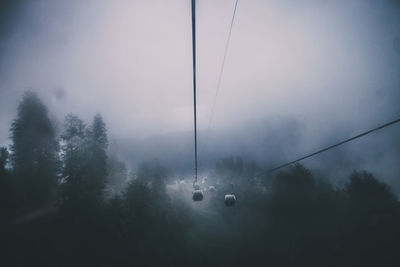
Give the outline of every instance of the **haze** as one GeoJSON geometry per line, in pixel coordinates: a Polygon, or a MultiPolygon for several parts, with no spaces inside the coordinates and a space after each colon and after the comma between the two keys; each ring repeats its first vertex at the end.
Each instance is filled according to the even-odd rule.
{"type": "MultiPolygon", "coordinates": [[[[234,3],[230,0],[217,1],[203,0],[197,2],[198,48],[198,103],[200,160],[204,166],[212,166],[218,158],[229,155],[237,155],[256,160],[264,166],[272,166],[316,150],[397,118],[400,113],[398,102],[400,95],[400,7],[398,1],[301,1],[274,1],[248,0],[239,2],[223,78],[210,131],[207,130],[213,100],[234,3]]],[[[3,5],[0,16],[0,146],[10,144],[8,130],[23,92],[29,89],[37,92],[57,121],[61,123],[65,115],[71,112],[88,121],[97,112],[101,113],[107,125],[110,138],[123,159],[133,168],[142,160],[156,157],[183,171],[192,171],[192,159],[193,139],[190,1],[181,0],[113,1],[39,1],[11,1],[3,5]]],[[[305,162],[309,166],[321,171],[341,169],[334,173],[337,184],[353,169],[367,169],[392,186],[395,192],[400,193],[399,170],[399,125],[387,129],[305,162]]]]}

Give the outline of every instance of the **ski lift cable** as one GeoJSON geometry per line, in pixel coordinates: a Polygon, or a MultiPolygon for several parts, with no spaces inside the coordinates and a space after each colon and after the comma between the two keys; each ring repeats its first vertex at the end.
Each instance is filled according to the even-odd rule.
{"type": "MultiPolygon", "coordinates": [[[[223,74],[226,60],[229,48],[230,41],[232,33],[232,31],[235,19],[238,2],[240,0],[235,0],[235,3],[233,12],[227,38],[224,51],[223,58],[217,82],[217,85],[215,93],[213,100],[210,116],[206,132],[206,135],[208,135],[211,127],[215,111],[215,108],[218,95],[221,86],[223,74]]],[[[204,152],[206,145],[205,145],[201,147],[204,152]]]]}
{"type": "Polygon", "coordinates": [[[197,119],[196,98],[196,22],[195,24],[196,17],[195,19],[196,12],[195,7],[196,1],[192,0],[191,3],[192,25],[192,39],[193,61],[193,94],[194,122],[194,165],[195,175],[193,185],[197,182],[198,163],[197,144],[197,119]]]}
{"type": "Polygon", "coordinates": [[[208,130],[210,129],[212,122],[214,114],[216,103],[222,80],[226,59],[229,48],[230,41],[236,13],[238,2],[238,0],[236,0],[230,26],[227,41],[226,41],[224,53],[221,68],[219,73],[217,85],[213,102],[212,106],[211,113],[208,125],[208,130]]]}
{"type": "Polygon", "coordinates": [[[193,104],[194,124],[194,160],[195,166],[194,167],[195,174],[193,184],[194,191],[192,197],[193,201],[202,201],[204,196],[202,191],[198,188],[197,179],[198,169],[197,138],[197,120],[196,97],[196,22],[195,16],[196,14],[196,10],[195,5],[197,1],[193,0],[191,2],[192,24],[192,38],[193,60],[193,100],[194,106],[193,104]]]}
{"type": "Polygon", "coordinates": [[[252,177],[252,179],[264,175],[268,174],[288,166],[308,158],[312,157],[316,155],[344,144],[369,134],[400,122],[400,118],[397,119],[389,122],[377,127],[362,133],[350,138],[333,145],[327,147],[302,157],[294,160],[287,163],[282,164],[278,166],[267,170],[256,175],[252,177]]]}

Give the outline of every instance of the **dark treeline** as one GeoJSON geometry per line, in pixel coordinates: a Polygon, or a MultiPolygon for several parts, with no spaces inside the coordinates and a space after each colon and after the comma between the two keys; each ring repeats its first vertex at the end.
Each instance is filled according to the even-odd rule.
{"type": "Polygon", "coordinates": [[[1,246],[0,266],[398,266],[398,252],[400,248],[400,204],[388,186],[367,172],[354,171],[343,188],[335,188],[322,177],[318,179],[302,165],[295,165],[273,176],[253,178],[262,168],[254,162],[245,162],[241,158],[231,157],[220,160],[201,185],[205,192],[205,201],[198,203],[191,202],[191,184],[177,181],[172,171],[157,161],[141,163],[134,174],[129,175],[127,168],[114,154],[109,152],[106,126],[99,114],[88,125],[75,115],[66,115],[62,129],[56,129],[45,107],[34,93],[27,92],[18,107],[18,113],[10,128],[12,146],[0,149],[0,226],[1,246]],[[224,207],[224,193],[235,192],[238,201],[234,207],[224,207]],[[206,190],[211,185],[216,187],[215,193],[206,190]]]}

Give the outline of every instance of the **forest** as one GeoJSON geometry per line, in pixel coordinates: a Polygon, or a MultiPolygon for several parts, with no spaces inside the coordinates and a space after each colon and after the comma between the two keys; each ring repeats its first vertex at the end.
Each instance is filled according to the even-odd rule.
{"type": "Polygon", "coordinates": [[[191,178],[182,179],[160,161],[138,162],[137,170],[130,172],[121,159],[109,152],[107,128],[101,115],[94,116],[92,121],[86,122],[70,113],[59,126],[52,118],[47,108],[34,92],[27,91],[19,103],[16,117],[9,127],[11,145],[0,149],[0,223],[1,249],[0,266],[238,266],[399,266],[400,232],[400,203],[390,187],[372,174],[362,170],[354,170],[343,187],[335,187],[322,177],[317,177],[303,165],[297,164],[273,174],[251,178],[264,169],[259,163],[233,156],[220,159],[202,182],[205,198],[203,202],[193,202],[191,178]],[[230,191],[233,186],[238,203],[232,207],[226,207],[223,202],[224,194],[230,191]],[[216,190],[207,190],[212,185],[216,190]]]}

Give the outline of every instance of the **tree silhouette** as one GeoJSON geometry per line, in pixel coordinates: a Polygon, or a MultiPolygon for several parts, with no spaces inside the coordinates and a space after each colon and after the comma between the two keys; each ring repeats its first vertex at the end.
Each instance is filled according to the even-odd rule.
{"type": "Polygon", "coordinates": [[[350,181],[345,186],[344,190],[348,196],[349,201],[347,207],[346,219],[347,223],[345,228],[348,234],[346,245],[348,253],[344,253],[349,260],[350,265],[360,264],[364,266],[389,266],[396,261],[396,252],[398,248],[398,241],[400,237],[400,231],[398,228],[400,221],[400,211],[398,202],[396,196],[391,192],[390,187],[376,179],[371,173],[354,171],[350,177],[350,181]]]}
{"type": "Polygon", "coordinates": [[[58,182],[57,172],[58,168],[58,152],[59,148],[54,127],[49,118],[47,109],[42,103],[35,93],[29,91],[24,94],[22,102],[19,104],[17,117],[13,122],[11,128],[11,137],[12,141],[11,152],[11,164],[13,169],[13,173],[20,193],[17,198],[23,209],[40,206],[49,201],[53,198],[58,182]]]}
{"type": "Polygon", "coordinates": [[[92,124],[88,127],[77,117],[73,115],[67,115],[64,124],[64,132],[61,136],[62,140],[62,157],[63,161],[62,176],[63,180],[62,189],[62,202],[76,208],[92,207],[94,205],[99,205],[103,200],[104,191],[106,183],[107,173],[107,154],[106,156],[107,142],[106,127],[100,115],[95,116],[92,124]]]}
{"type": "Polygon", "coordinates": [[[100,114],[94,116],[92,124],[88,127],[86,132],[87,144],[86,158],[87,162],[86,173],[87,176],[88,194],[90,194],[92,199],[100,202],[103,200],[104,192],[107,182],[107,151],[108,143],[106,126],[100,114]]]}
{"type": "Polygon", "coordinates": [[[85,179],[84,175],[86,166],[86,155],[85,124],[76,116],[70,114],[66,116],[64,123],[64,131],[61,136],[62,143],[61,147],[62,167],[62,180],[61,197],[63,203],[67,202],[72,205],[78,205],[81,198],[85,192],[85,179]]]}
{"type": "MultiPolygon", "coordinates": [[[[12,213],[13,206],[12,205],[14,197],[13,194],[13,188],[12,186],[9,172],[6,167],[8,161],[9,155],[7,148],[1,146],[0,151],[0,210],[1,212],[0,217],[4,217],[7,221],[12,213]]],[[[0,224],[2,223],[1,221],[0,224]]]]}
{"type": "Polygon", "coordinates": [[[396,203],[397,198],[392,192],[389,186],[381,182],[374,177],[371,173],[365,172],[360,172],[354,171],[350,177],[350,182],[346,184],[346,188],[345,189],[355,204],[372,207],[389,205],[390,206],[396,203]]]}
{"type": "Polygon", "coordinates": [[[0,150],[0,175],[4,175],[6,172],[6,166],[9,154],[9,153],[6,147],[1,147],[0,150]]]}
{"type": "Polygon", "coordinates": [[[76,116],[67,114],[59,141],[61,148],[61,161],[59,191],[60,205],[47,213],[39,213],[45,209],[26,210],[35,207],[26,201],[36,201],[35,206],[48,201],[57,184],[57,141],[45,107],[34,93],[26,93],[18,111],[18,116],[11,128],[13,142],[10,153],[6,148],[0,148],[0,235],[2,239],[0,265],[9,266],[156,266],[364,266],[397,266],[400,235],[400,204],[388,185],[366,172],[353,172],[344,187],[335,188],[323,177],[316,177],[311,171],[299,163],[278,173],[251,179],[262,170],[255,162],[248,162],[238,157],[229,157],[219,161],[204,186],[215,185],[216,192],[206,192],[204,201],[196,204],[191,201],[192,185],[176,185],[172,179],[172,171],[157,160],[140,163],[129,184],[122,189],[122,182],[127,176],[126,166],[114,155],[107,156],[107,129],[100,115],[96,115],[88,126],[76,116]],[[238,200],[235,207],[227,208],[223,201],[225,194],[232,190],[238,200]],[[110,197],[105,195],[106,188],[115,188],[121,192],[110,197]],[[16,203],[24,214],[15,214],[16,203]],[[47,183],[50,177],[53,185],[47,183]]]}
{"type": "Polygon", "coordinates": [[[125,163],[118,159],[119,158],[115,155],[113,154],[108,156],[107,164],[107,168],[108,176],[107,178],[111,195],[120,194],[123,189],[126,185],[126,184],[128,173],[125,163]]]}
{"type": "Polygon", "coordinates": [[[154,161],[149,161],[141,163],[138,168],[137,175],[137,179],[147,184],[153,193],[158,195],[165,194],[165,190],[166,184],[170,179],[171,175],[171,171],[163,165],[157,160],[152,160],[154,161]]]}

